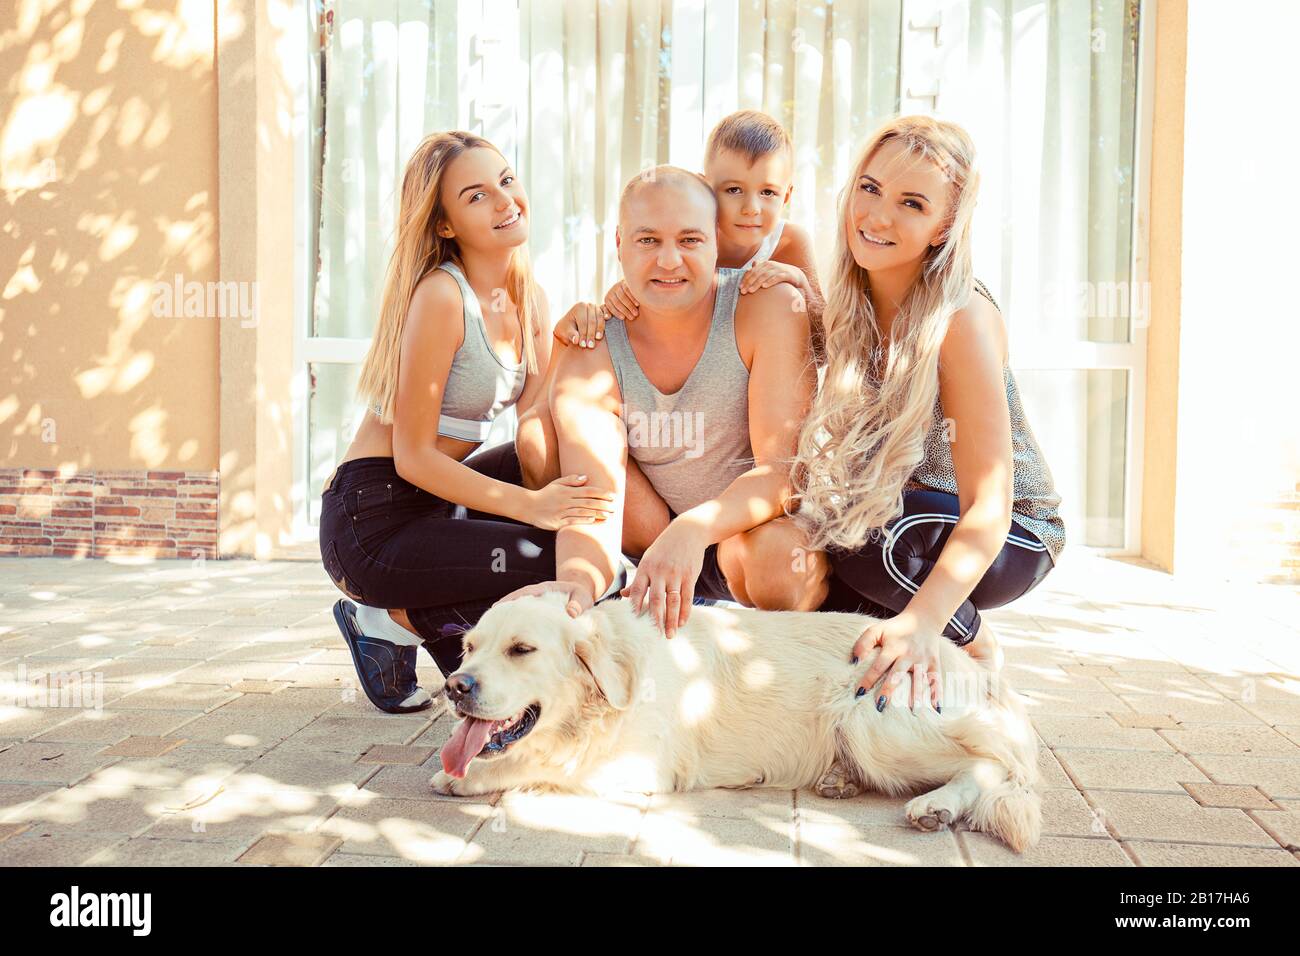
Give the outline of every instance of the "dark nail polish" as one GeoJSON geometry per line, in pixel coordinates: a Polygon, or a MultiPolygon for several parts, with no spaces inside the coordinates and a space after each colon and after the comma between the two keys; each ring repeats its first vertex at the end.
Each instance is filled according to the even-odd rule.
{"type": "Polygon", "coordinates": [[[941,706],[937,705],[935,707],[936,713],[941,713],[941,706]]]}
{"type": "Polygon", "coordinates": [[[876,703],[876,708],[878,712],[883,712],[887,701],[887,697],[885,695],[881,695],[878,699],[876,703]]]}
{"type": "Polygon", "coordinates": [[[855,697],[859,698],[865,695],[866,691],[866,687],[859,687],[856,692],[855,697]]]}
{"type": "Polygon", "coordinates": [[[853,656],[851,660],[851,664],[856,665],[860,659],[856,656],[857,655],[853,656]]]}

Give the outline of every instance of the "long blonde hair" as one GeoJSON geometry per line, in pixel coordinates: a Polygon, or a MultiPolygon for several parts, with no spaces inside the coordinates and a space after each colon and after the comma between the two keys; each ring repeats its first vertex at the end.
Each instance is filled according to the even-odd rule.
{"type": "Polygon", "coordinates": [[[978,186],[973,144],[967,132],[955,124],[925,116],[904,116],[886,123],[870,137],[840,198],[838,232],[833,270],[823,316],[827,357],[825,377],[802,428],[792,475],[794,489],[802,505],[800,521],[809,532],[811,548],[857,549],[903,511],[903,491],[909,477],[923,459],[925,438],[933,422],[939,387],[939,352],[954,312],[965,305],[973,290],[970,231],[978,186]],[[927,246],[919,277],[905,295],[885,343],[871,302],[869,273],[854,260],[846,236],[856,181],[876,150],[895,139],[910,153],[935,163],[950,183],[950,204],[941,246],[927,246]]]}
{"type": "MultiPolygon", "coordinates": [[[[383,424],[392,424],[396,397],[401,343],[405,322],[416,287],[434,269],[444,262],[454,261],[463,268],[458,241],[438,235],[437,228],[447,217],[441,197],[442,177],[452,161],[471,148],[485,147],[501,152],[486,139],[466,131],[448,131],[429,135],[420,143],[407,163],[403,178],[395,246],[387,272],[376,329],[363,364],[356,395],[368,405],[379,405],[383,424]]],[[[518,311],[523,332],[523,349],[529,374],[537,374],[536,338],[540,327],[540,291],[535,282],[526,245],[515,248],[507,274],[506,292],[518,311]]]]}

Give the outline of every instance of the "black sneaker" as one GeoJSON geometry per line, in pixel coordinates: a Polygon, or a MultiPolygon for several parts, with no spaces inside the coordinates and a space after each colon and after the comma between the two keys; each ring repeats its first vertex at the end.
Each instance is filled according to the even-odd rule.
{"type": "Polygon", "coordinates": [[[362,634],[356,620],[356,606],[349,601],[341,599],[335,605],[333,611],[336,622],[349,648],[363,690],[370,701],[378,708],[388,713],[400,714],[420,711],[429,708],[433,702],[428,692],[418,686],[416,667],[416,646],[402,646],[362,634]]]}

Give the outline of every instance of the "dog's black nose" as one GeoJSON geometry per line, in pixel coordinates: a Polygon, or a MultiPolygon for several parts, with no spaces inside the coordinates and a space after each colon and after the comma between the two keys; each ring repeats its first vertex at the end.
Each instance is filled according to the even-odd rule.
{"type": "Polygon", "coordinates": [[[467,673],[454,673],[446,680],[446,692],[449,699],[453,701],[458,701],[474,692],[477,685],[475,678],[467,673]]]}

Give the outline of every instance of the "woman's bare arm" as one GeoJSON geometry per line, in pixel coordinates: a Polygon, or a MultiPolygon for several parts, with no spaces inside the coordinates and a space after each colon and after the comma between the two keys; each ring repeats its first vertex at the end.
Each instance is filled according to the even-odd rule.
{"type": "Polygon", "coordinates": [[[418,284],[406,320],[401,344],[392,440],[394,467],[402,478],[435,495],[469,508],[529,522],[530,491],[480,474],[437,448],[438,425],[447,378],[456,352],[464,340],[463,300],[453,277],[437,269],[418,284]]]}
{"type": "Polygon", "coordinates": [[[1002,369],[1005,337],[1001,316],[981,295],[973,294],[969,304],[955,315],[941,349],[940,400],[946,415],[952,419],[953,442],[951,452],[958,491],[960,516],[929,574],[905,609],[935,632],[942,631],[954,613],[970,595],[1002,548],[1011,525],[1013,492],[1011,423],[1002,369]]]}

